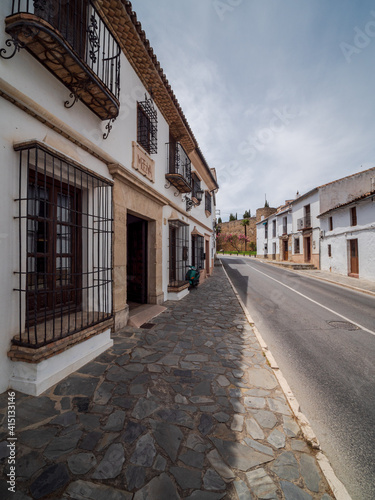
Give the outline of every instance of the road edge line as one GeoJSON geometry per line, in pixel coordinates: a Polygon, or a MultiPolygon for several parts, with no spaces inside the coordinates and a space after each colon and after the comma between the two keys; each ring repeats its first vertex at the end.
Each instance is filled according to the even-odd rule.
{"type": "Polygon", "coordinates": [[[222,268],[249,323],[252,328],[266,358],[287,399],[289,405],[298,423],[304,438],[310,445],[313,449],[318,450],[316,458],[323,474],[328,483],[331,488],[336,500],[352,500],[344,485],[336,475],[327,457],[322,451],[317,437],[314,432],[308,419],[300,410],[300,406],[290,387],[266,343],[260,333],[246,306],[239,295],[232,282],[219,256],[219,258],[222,268]]]}

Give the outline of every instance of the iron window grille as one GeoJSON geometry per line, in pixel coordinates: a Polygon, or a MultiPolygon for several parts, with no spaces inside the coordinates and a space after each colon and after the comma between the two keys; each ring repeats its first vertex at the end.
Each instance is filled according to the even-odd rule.
{"type": "Polygon", "coordinates": [[[197,194],[197,192],[201,190],[201,181],[198,176],[194,173],[192,173],[192,197],[196,199],[198,199],[197,194]]]}
{"type": "Polygon", "coordinates": [[[196,267],[198,269],[203,269],[204,267],[204,257],[205,259],[204,250],[204,237],[199,235],[192,235],[192,265],[196,267]]]}
{"type": "Polygon", "coordinates": [[[269,238],[268,237],[268,224],[266,221],[265,226],[265,239],[269,238]]]}
{"type": "Polygon", "coordinates": [[[33,142],[15,148],[19,153],[19,194],[18,198],[19,240],[19,269],[15,272],[18,276],[19,308],[19,335],[12,340],[14,344],[35,348],[51,343],[98,324],[112,317],[112,186],[110,181],[95,175],[41,144],[33,142]]]}
{"type": "Polygon", "coordinates": [[[169,287],[179,287],[185,285],[187,282],[185,278],[189,262],[188,240],[189,232],[189,226],[178,220],[169,221],[169,287]]]}
{"type": "Polygon", "coordinates": [[[205,210],[210,213],[212,213],[212,198],[209,192],[207,191],[206,190],[205,197],[205,210]]]}
{"type": "Polygon", "coordinates": [[[157,112],[153,104],[153,99],[148,99],[145,95],[145,100],[141,102],[138,102],[137,113],[137,142],[150,154],[157,154],[157,112]]]}

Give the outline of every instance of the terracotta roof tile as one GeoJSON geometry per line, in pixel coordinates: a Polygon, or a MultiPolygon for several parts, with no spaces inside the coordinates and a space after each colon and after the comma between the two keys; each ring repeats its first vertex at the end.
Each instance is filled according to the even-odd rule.
{"type": "Polygon", "coordinates": [[[339,204],[322,213],[317,216],[321,217],[337,209],[342,208],[349,205],[361,200],[362,200],[375,195],[375,190],[368,192],[357,197],[347,202],[339,204]]]}

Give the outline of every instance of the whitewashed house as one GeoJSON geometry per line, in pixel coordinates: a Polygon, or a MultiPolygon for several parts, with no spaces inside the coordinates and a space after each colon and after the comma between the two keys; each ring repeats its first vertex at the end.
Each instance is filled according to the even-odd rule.
{"type": "Polygon", "coordinates": [[[285,205],[279,207],[269,216],[258,221],[256,225],[257,231],[257,257],[279,261],[283,260],[288,261],[290,256],[289,241],[289,235],[292,229],[292,219],[290,201],[286,201],[285,205]]]}
{"type": "Polygon", "coordinates": [[[215,248],[213,227],[215,210],[215,193],[218,187],[215,171],[209,167],[164,73],[129,2],[118,0],[20,0],[0,2],[0,146],[2,154],[2,181],[0,185],[1,223],[0,315],[2,322],[0,337],[0,393],[10,387],[31,394],[40,393],[111,346],[111,331],[118,331],[128,323],[130,305],[149,304],[158,305],[169,299],[178,299],[188,293],[185,275],[189,263],[202,268],[202,278],[211,273],[215,248]]]}
{"type": "Polygon", "coordinates": [[[359,197],[328,210],[320,215],[322,235],[321,246],[321,269],[339,274],[371,280],[375,280],[375,191],[373,190],[359,197]]]}
{"type": "Polygon", "coordinates": [[[320,222],[318,218],[320,211],[320,203],[319,188],[315,188],[291,201],[292,213],[292,230],[290,235],[292,251],[291,261],[297,263],[307,263],[319,268],[319,254],[320,232],[320,222]]]}

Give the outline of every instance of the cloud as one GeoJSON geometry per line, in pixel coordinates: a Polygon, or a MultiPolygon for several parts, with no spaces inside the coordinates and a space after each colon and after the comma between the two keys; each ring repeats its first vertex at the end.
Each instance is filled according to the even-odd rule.
{"type": "Polygon", "coordinates": [[[298,189],[301,193],[324,183],[375,165],[375,132],[373,86],[375,71],[375,18],[371,1],[332,0],[300,1],[291,0],[224,2],[232,6],[220,18],[212,1],[173,2],[169,0],[133,0],[133,4],[205,156],[210,166],[217,168],[219,182],[218,207],[225,215],[263,206],[265,193],[271,206],[278,205],[293,197],[298,189]],[[343,41],[356,47],[349,63],[342,50],[343,41]],[[358,32],[370,33],[374,23],[373,29],[359,49],[358,32]]]}

